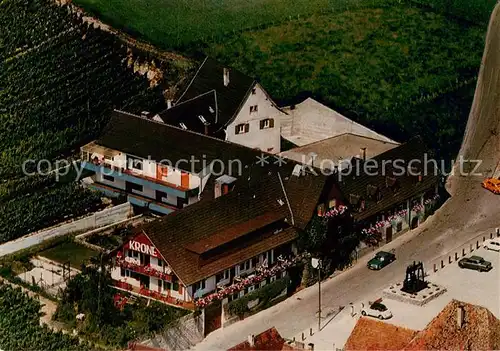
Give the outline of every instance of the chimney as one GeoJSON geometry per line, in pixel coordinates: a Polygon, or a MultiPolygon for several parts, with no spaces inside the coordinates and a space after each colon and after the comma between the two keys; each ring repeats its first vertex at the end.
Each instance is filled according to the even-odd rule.
{"type": "Polygon", "coordinates": [[[464,306],[458,306],[457,311],[457,326],[458,328],[462,328],[465,322],[465,311],[464,306]]]}
{"type": "Polygon", "coordinates": [[[250,346],[250,347],[254,347],[255,345],[255,336],[252,334],[248,336],[248,342],[250,346]]]}
{"type": "Polygon", "coordinates": [[[311,158],[311,166],[314,167],[314,162],[317,157],[317,154],[313,152],[309,154],[311,158]]]}
{"type": "Polygon", "coordinates": [[[360,148],[360,154],[363,161],[366,161],[366,147],[362,147],[364,148],[360,148]]]}
{"type": "Polygon", "coordinates": [[[173,100],[169,99],[167,101],[167,109],[170,109],[172,106],[172,101],[173,100]]]}
{"type": "Polygon", "coordinates": [[[314,351],[314,343],[309,343],[308,346],[308,350],[310,351],[314,351]]]}
{"type": "Polygon", "coordinates": [[[223,68],[223,78],[224,86],[228,86],[230,80],[229,79],[229,69],[227,68],[223,68]]]}

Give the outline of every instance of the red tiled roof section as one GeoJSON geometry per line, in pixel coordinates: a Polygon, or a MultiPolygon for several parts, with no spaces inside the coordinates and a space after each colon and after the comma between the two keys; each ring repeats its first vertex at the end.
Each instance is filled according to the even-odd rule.
{"type": "Polygon", "coordinates": [[[247,234],[257,229],[261,228],[278,220],[283,218],[283,214],[279,212],[269,212],[251,219],[245,222],[239,223],[217,233],[204,239],[185,246],[185,248],[195,253],[202,254],[247,234]]]}
{"type": "Polygon", "coordinates": [[[345,351],[378,350],[401,350],[409,343],[417,332],[410,329],[400,327],[380,321],[362,317],[358,321],[354,329],[348,339],[344,347],[345,351]]]}
{"type": "Polygon", "coordinates": [[[285,341],[274,327],[273,327],[259,334],[254,337],[254,344],[252,347],[248,341],[243,342],[227,350],[229,351],[252,350],[262,350],[277,351],[282,350],[285,343],[285,341]]]}
{"type": "Polygon", "coordinates": [[[429,350],[433,349],[448,350],[500,350],[500,322],[490,311],[483,307],[461,302],[453,299],[427,326],[424,330],[418,333],[404,350],[429,350]],[[458,310],[461,306],[464,312],[463,325],[459,328],[458,319],[458,310]]]}

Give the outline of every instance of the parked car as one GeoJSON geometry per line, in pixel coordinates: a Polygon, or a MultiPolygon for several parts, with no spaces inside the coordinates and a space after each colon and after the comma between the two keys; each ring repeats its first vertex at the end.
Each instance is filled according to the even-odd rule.
{"type": "Polygon", "coordinates": [[[490,239],[485,241],[483,245],[484,248],[488,250],[499,251],[500,251],[500,238],[496,238],[494,239],[490,239]]]}
{"type": "Polygon", "coordinates": [[[457,262],[460,268],[463,268],[475,270],[482,272],[488,271],[492,269],[492,265],[490,261],[485,261],[483,257],[477,256],[472,256],[467,258],[463,258],[457,262]]]}
{"type": "Polygon", "coordinates": [[[380,299],[374,302],[369,302],[367,306],[363,305],[361,309],[361,314],[364,316],[370,316],[378,318],[382,320],[384,319],[388,319],[392,317],[392,313],[391,312],[385,305],[381,303],[382,299],[380,299]]]}
{"type": "Polygon", "coordinates": [[[381,251],[377,253],[376,253],[375,257],[374,257],[369,261],[368,262],[367,267],[370,269],[375,270],[379,270],[395,260],[396,259],[395,254],[390,252],[381,251]]]}

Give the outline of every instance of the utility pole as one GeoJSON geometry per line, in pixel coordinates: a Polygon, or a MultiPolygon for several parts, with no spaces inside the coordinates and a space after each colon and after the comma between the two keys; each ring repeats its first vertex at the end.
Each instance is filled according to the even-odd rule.
{"type": "Polygon", "coordinates": [[[321,329],[321,269],[321,260],[316,258],[312,258],[311,261],[313,268],[318,269],[318,333],[321,329]]]}

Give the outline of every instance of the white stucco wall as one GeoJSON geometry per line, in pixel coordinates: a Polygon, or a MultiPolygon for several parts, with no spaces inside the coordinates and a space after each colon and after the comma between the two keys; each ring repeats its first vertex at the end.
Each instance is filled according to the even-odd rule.
{"type": "Polygon", "coordinates": [[[296,105],[293,110],[290,106],[282,109],[289,114],[280,116],[282,125],[281,132],[283,136],[299,146],[301,146],[346,133],[350,133],[367,137],[387,142],[394,142],[394,141],[346,117],[324,105],[311,98],[309,98],[296,105]]]}
{"type": "Polygon", "coordinates": [[[272,101],[268,98],[261,86],[258,83],[255,87],[255,94],[250,94],[233,122],[226,128],[226,140],[252,148],[257,148],[265,152],[276,153],[280,152],[280,121],[283,113],[273,105],[272,101]],[[260,129],[260,121],[267,118],[274,118],[274,128],[260,129]],[[235,134],[235,125],[249,123],[249,133],[235,134]],[[258,105],[258,112],[250,112],[250,106],[258,105]]]}

